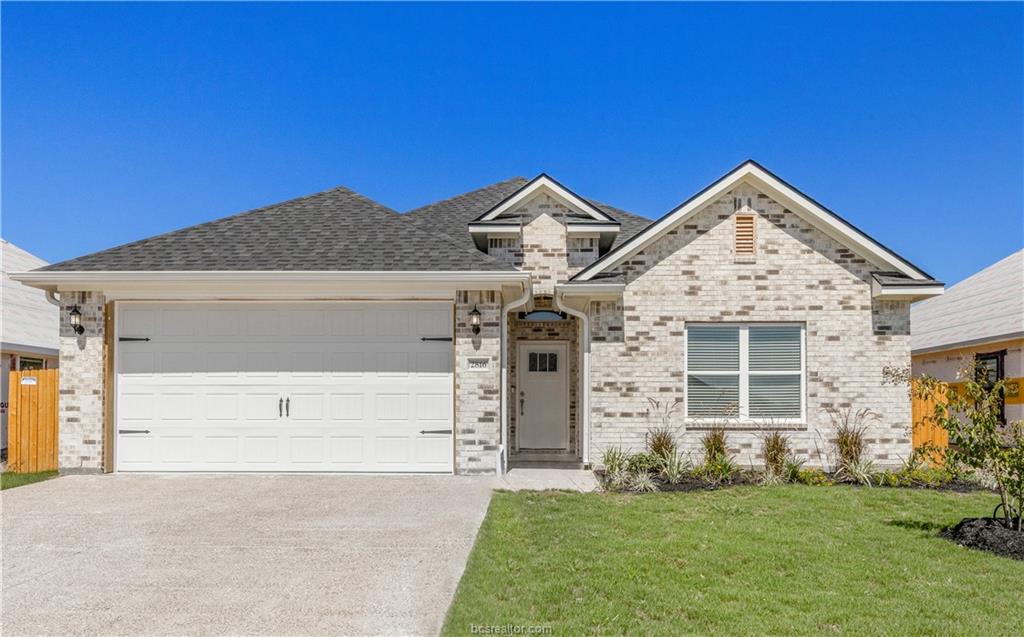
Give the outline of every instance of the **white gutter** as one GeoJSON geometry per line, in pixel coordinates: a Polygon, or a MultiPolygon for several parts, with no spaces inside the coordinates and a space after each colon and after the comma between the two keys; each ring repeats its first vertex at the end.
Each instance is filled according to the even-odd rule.
{"type": "Polygon", "coordinates": [[[497,474],[502,475],[508,465],[508,458],[510,442],[506,438],[506,432],[508,428],[508,398],[507,394],[508,382],[508,314],[511,310],[528,302],[532,295],[532,286],[528,283],[524,288],[523,294],[502,307],[500,322],[500,389],[499,393],[500,401],[500,424],[499,429],[501,436],[501,442],[499,446],[497,474]]]}
{"type": "Polygon", "coordinates": [[[56,296],[54,292],[50,290],[45,290],[45,297],[48,302],[58,307],[62,306],[61,305],[60,301],[56,296]]]}
{"type": "Polygon", "coordinates": [[[585,467],[590,465],[590,395],[591,391],[590,372],[590,351],[591,345],[589,317],[585,311],[577,310],[560,302],[564,295],[563,291],[556,289],[553,301],[555,307],[580,320],[581,329],[580,366],[580,384],[579,393],[580,405],[577,411],[579,415],[582,434],[581,444],[582,448],[581,458],[585,467]]]}

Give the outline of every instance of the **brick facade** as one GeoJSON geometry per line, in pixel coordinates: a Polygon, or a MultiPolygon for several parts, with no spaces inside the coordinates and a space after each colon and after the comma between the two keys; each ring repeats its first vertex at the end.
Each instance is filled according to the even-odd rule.
{"type": "MultiPolygon", "coordinates": [[[[649,408],[648,397],[669,401],[684,398],[683,327],[686,321],[715,322],[793,321],[806,324],[807,422],[790,430],[792,447],[812,466],[829,463],[817,451],[829,450],[833,430],[825,408],[870,408],[882,416],[868,431],[870,457],[878,464],[897,464],[910,453],[910,405],[905,388],[882,385],[882,369],[888,365],[905,367],[910,361],[909,303],[872,300],[870,272],[879,269],[764,195],[743,187],[728,194],[618,267],[627,282],[622,301],[592,303],[588,312],[592,321],[591,460],[599,463],[603,451],[612,445],[642,450],[647,430],[660,422],[649,408]],[[752,206],[739,212],[756,212],[757,253],[753,259],[736,259],[733,252],[734,197],[750,198],[752,206]]],[[[729,439],[742,464],[760,464],[760,433],[747,427],[730,430],[729,439]]],[[[681,407],[675,419],[683,449],[699,460],[700,429],[685,426],[681,407]]]]}
{"type": "Polygon", "coordinates": [[[501,441],[500,418],[500,328],[501,296],[498,292],[460,291],[457,295],[455,307],[455,472],[464,475],[496,473],[501,441]],[[473,334],[467,318],[475,306],[481,314],[480,334],[473,334]],[[488,361],[486,369],[470,369],[471,361],[488,361]]]}
{"type": "Polygon", "coordinates": [[[103,471],[104,382],[105,299],[100,294],[88,292],[65,292],[60,295],[60,360],[59,450],[58,465],[61,473],[96,473],[103,471]],[[82,335],[76,334],[68,322],[69,312],[76,304],[81,312],[81,323],[85,330],[82,335]]]}

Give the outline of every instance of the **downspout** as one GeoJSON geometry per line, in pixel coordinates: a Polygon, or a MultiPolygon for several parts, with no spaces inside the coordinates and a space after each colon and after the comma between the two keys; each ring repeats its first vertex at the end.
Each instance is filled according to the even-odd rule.
{"type": "MultiPolygon", "coordinates": [[[[590,467],[590,394],[591,390],[590,373],[590,351],[591,345],[589,316],[585,310],[577,310],[562,302],[564,292],[556,290],[554,297],[554,306],[570,315],[579,319],[581,327],[581,345],[579,349],[580,361],[580,386],[579,391],[580,405],[577,411],[579,415],[582,434],[582,452],[581,457],[584,467],[590,467]]],[[[590,304],[588,300],[584,307],[590,304]]]]}
{"type": "Polygon", "coordinates": [[[523,294],[502,307],[500,322],[500,362],[501,366],[500,375],[500,424],[499,428],[501,443],[499,447],[497,471],[498,475],[505,473],[507,467],[510,442],[506,438],[506,432],[508,428],[508,402],[507,398],[508,376],[508,314],[512,309],[528,302],[532,295],[532,282],[527,281],[524,287],[523,294]]]}
{"type": "Polygon", "coordinates": [[[55,296],[55,291],[45,290],[45,297],[47,301],[56,306],[59,307],[61,306],[60,300],[55,296]]]}

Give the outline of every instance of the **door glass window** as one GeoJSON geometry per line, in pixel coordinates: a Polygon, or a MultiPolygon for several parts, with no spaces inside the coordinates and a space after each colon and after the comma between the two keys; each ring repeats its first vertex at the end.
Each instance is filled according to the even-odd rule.
{"type": "Polygon", "coordinates": [[[533,372],[557,372],[558,368],[557,353],[551,352],[530,352],[528,358],[528,371],[533,372]]]}
{"type": "Polygon", "coordinates": [[[19,368],[21,371],[34,370],[41,370],[44,366],[44,362],[42,359],[25,357],[19,357],[19,368]]]}

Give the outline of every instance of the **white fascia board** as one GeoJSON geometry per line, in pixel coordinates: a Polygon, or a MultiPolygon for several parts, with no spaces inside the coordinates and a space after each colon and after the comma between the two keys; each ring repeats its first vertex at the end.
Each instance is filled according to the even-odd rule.
{"type": "Polygon", "coordinates": [[[671,230],[699,213],[704,207],[744,181],[766,194],[844,245],[848,246],[869,258],[878,265],[887,266],[917,280],[928,280],[927,276],[893,253],[752,162],[746,162],[664,216],[647,229],[623,244],[581,272],[575,280],[585,281],[620,264],[671,230]]]}
{"type": "Polygon", "coordinates": [[[451,299],[457,290],[501,290],[503,285],[516,284],[529,287],[529,274],[524,272],[394,272],[348,272],[328,271],[316,272],[266,271],[145,271],[124,272],[49,271],[13,274],[11,278],[29,286],[56,292],[73,291],[100,291],[109,299],[276,299],[289,300],[343,298],[392,299],[396,298],[451,299]]]}
{"type": "Polygon", "coordinates": [[[480,223],[472,224],[468,225],[470,234],[499,235],[520,234],[522,227],[518,224],[506,224],[480,223]]]}
{"type": "Polygon", "coordinates": [[[908,300],[915,301],[942,295],[944,292],[944,285],[938,284],[931,286],[918,285],[900,286],[883,286],[875,280],[872,280],[872,297],[884,300],[908,300]]]}
{"type": "Polygon", "coordinates": [[[617,234],[620,230],[620,224],[596,224],[592,223],[574,224],[570,222],[566,225],[568,234],[572,235],[593,234],[617,234]]]}
{"type": "Polygon", "coordinates": [[[520,204],[540,190],[545,189],[578,210],[586,213],[598,220],[613,223],[613,219],[598,209],[594,205],[579,197],[546,175],[543,174],[524,186],[518,191],[481,217],[476,221],[489,221],[520,204]]]}

